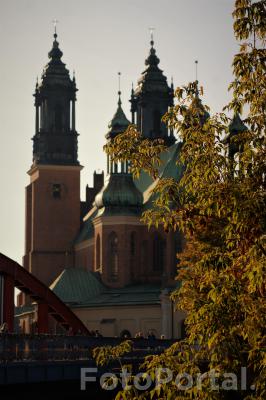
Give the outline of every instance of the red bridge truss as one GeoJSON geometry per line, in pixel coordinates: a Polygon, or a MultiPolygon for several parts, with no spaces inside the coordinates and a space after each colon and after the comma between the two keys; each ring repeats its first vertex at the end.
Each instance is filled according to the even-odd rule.
{"type": "Polygon", "coordinates": [[[11,333],[14,329],[14,288],[16,287],[30,297],[38,306],[38,320],[37,324],[38,328],[38,333],[48,333],[48,326],[49,314],[66,329],[71,329],[74,334],[80,332],[80,333],[89,335],[89,332],[87,328],[65,303],[60,300],[50,289],[24,268],[11,259],[0,253],[0,275],[1,279],[0,304],[1,307],[0,312],[2,315],[2,322],[6,322],[11,333]]]}

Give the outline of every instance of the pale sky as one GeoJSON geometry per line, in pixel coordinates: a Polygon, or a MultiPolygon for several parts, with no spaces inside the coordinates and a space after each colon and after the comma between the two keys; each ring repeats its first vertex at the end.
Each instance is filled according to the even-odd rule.
{"type": "Polygon", "coordinates": [[[0,49],[1,53],[0,72],[0,186],[1,190],[0,211],[0,251],[20,263],[24,250],[24,229],[25,209],[24,188],[29,182],[28,172],[32,159],[32,143],[31,139],[34,134],[34,104],[33,94],[36,80],[48,60],[47,52],[51,49],[53,37],[53,19],[59,19],[57,30],[60,47],[64,54],[63,59],[70,71],[75,70],[78,90],[76,107],[77,111],[76,122],[79,139],[79,160],[84,167],[82,175],[81,197],[84,198],[85,184],[92,183],[91,178],[94,170],[105,169],[105,155],[102,149],[108,124],[116,109],[117,103],[117,72],[122,71],[121,83],[123,107],[129,119],[129,102],[131,83],[135,84],[144,68],[144,62],[149,50],[149,27],[155,27],[154,37],[157,54],[161,61],[160,65],[169,80],[173,76],[175,86],[183,85],[195,79],[195,60],[199,60],[198,69],[198,78],[205,91],[204,102],[210,106],[212,112],[220,111],[230,98],[226,88],[232,79],[232,58],[238,48],[233,33],[231,15],[235,0],[50,0],[0,0],[0,49]]]}

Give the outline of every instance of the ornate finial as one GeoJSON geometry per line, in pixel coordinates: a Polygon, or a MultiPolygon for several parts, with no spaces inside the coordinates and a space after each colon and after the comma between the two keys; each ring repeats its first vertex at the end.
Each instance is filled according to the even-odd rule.
{"type": "Polygon", "coordinates": [[[119,96],[118,101],[118,105],[121,106],[121,96],[120,98],[121,94],[121,72],[118,72],[118,98],[119,96]]]}
{"type": "Polygon", "coordinates": [[[174,87],[173,76],[171,76],[171,87],[173,90],[174,87]]]}
{"type": "Polygon", "coordinates": [[[195,70],[196,82],[198,79],[198,60],[195,60],[195,70]]]}
{"type": "Polygon", "coordinates": [[[37,75],[36,82],[36,90],[38,87],[38,83],[39,85],[38,81],[38,77],[37,75]]]}
{"type": "Polygon", "coordinates": [[[57,26],[57,23],[60,22],[56,19],[55,19],[51,22],[53,22],[54,28],[54,37],[56,40],[57,36],[57,28],[56,30],[57,26]]]}
{"type": "Polygon", "coordinates": [[[54,28],[54,38],[53,45],[51,50],[48,54],[49,58],[53,61],[54,61],[58,62],[61,58],[63,54],[59,47],[59,44],[57,40],[57,25],[58,21],[59,20],[55,19],[51,22],[53,22],[54,28]]]}
{"type": "Polygon", "coordinates": [[[195,79],[196,89],[196,97],[199,97],[199,93],[198,84],[199,83],[198,80],[198,60],[195,60],[195,73],[196,81],[195,79]]]}
{"type": "Polygon", "coordinates": [[[154,32],[155,28],[154,27],[150,27],[149,29],[150,33],[150,39],[151,37],[150,43],[153,48],[154,42],[154,32]]]}
{"type": "Polygon", "coordinates": [[[118,72],[118,86],[119,92],[121,95],[120,91],[121,79],[121,72],[118,72]]]}

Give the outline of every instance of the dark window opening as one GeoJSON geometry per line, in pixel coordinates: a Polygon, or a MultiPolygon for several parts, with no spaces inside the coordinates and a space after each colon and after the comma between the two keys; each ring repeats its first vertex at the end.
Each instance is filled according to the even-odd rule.
{"type": "Polygon", "coordinates": [[[53,197],[56,199],[60,199],[61,197],[61,185],[59,184],[53,184],[52,191],[53,197]]]}
{"type": "Polygon", "coordinates": [[[118,238],[115,232],[112,232],[109,236],[109,250],[110,270],[110,276],[112,281],[117,281],[118,279],[118,238]]]}
{"type": "Polygon", "coordinates": [[[161,237],[157,232],[154,236],[153,243],[153,270],[156,271],[161,271],[163,270],[164,258],[164,242],[161,237]]]}

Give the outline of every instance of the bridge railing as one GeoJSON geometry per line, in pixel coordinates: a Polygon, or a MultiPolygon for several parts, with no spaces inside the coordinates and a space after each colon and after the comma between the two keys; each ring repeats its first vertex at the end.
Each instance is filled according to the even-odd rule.
{"type": "MultiPolygon", "coordinates": [[[[0,334],[0,362],[38,361],[65,360],[84,360],[92,358],[92,349],[99,346],[105,346],[109,345],[114,346],[126,339],[106,337],[71,336],[42,334],[38,335],[10,334],[0,334]]],[[[145,355],[159,353],[175,342],[175,340],[155,339],[130,339],[133,343],[133,347],[132,351],[128,356],[132,358],[143,358],[145,355]]]]}

